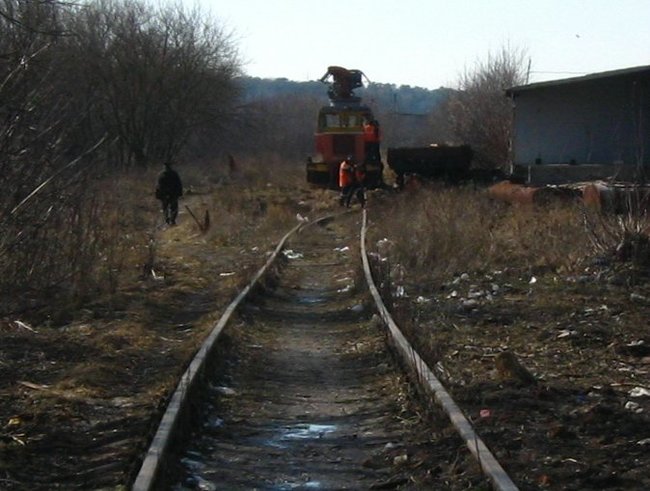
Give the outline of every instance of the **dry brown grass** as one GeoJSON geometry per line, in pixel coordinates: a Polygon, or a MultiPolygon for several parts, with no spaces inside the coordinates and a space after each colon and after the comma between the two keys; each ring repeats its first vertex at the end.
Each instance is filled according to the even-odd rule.
{"type": "MultiPolygon", "coordinates": [[[[38,228],[28,224],[23,233],[18,227],[15,231],[16,237],[25,237],[18,248],[5,239],[0,245],[1,272],[0,290],[7,293],[9,300],[4,303],[4,314],[24,311],[27,305],[39,307],[58,303],[62,311],[74,309],[94,298],[109,295],[147,275],[157,267],[160,230],[164,228],[159,202],[152,196],[159,168],[100,179],[88,179],[83,192],[66,201],[68,207],[38,228]]],[[[253,233],[260,237],[260,249],[279,238],[296,223],[296,214],[303,210],[296,205],[304,179],[304,165],[270,158],[265,160],[239,159],[233,173],[224,162],[217,161],[200,164],[176,166],[184,182],[186,197],[180,201],[181,220],[192,223],[189,229],[199,229],[185,209],[188,204],[201,223],[208,212],[211,226],[203,238],[216,246],[235,247],[253,233]]],[[[32,212],[37,218],[39,209],[32,212]]]]}
{"type": "Polygon", "coordinates": [[[557,203],[536,207],[512,207],[490,202],[482,192],[457,188],[430,188],[399,196],[376,207],[385,213],[381,220],[376,215],[371,229],[375,243],[384,236],[393,243],[382,256],[389,258],[390,274],[377,270],[382,281],[393,282],[388,299],[394,319],[426,362],[437,374],[466,414],[475,416],[474,423],[489,447],[503,450],[503,442],[516,440],[524,427],[529,437],[514,454],[502,453],[498,458],[521,488],[538,489],[541,475],[556,487],[589,488],[588,479],[565,467],[535,463],[574,459],[596,467],[607,461],[612,447],[619,446],[620,460],[611,464],[612,474],[631,477],[620,482],[621,489],[643,480],[639,470],[639,455],[627,442],[642,424],[637,414],[624,410],[631,388],[641,384],[645,375],[642,353],[633,355],[627,350],[647,337],[650,259],[647,216],[602,214],[581,209],[577,203],[557,203]],[[496,361],[498,354],[508,350],[539,380],[534,390],[515,380],[505,380],[496,361]],[[583,445],[583,415],[608,407],[604,416],[588,420],[589,431],[606,441],[604,446],[583,445]],[[485,407],[495,419],[478,417],[485,407]],[[395,297],[400,283],[408,296],[395,297]],[[554,433],[557,427],[565,431],[564,437],[554,433]],[[396,264],[406,270],[401,279],[396,264]]]}
{"type": "Polygon", "coordinates": [[[586,209],[583,211],[584,229],[589,239],[594,253],[605,257],[610,256],[622,261],[628,262],[635,268],[647,271],[650,266],[650,218],[646,211],[629,211],[619,214],[609,213],[605,214],[586,209]]]}
{"type": "Polygon", "coordinates": [[[0,250],[2,275],[0,289],[8,300],[3,303],[5,314],[24,310],[28,304],[32,308],[48,303],[61,302],[65,308],[83,303],[89,296],[116,290],[125,275],[133,275],[133,265],[143,262],[148,254],[147,232],[152,229],[153,217],[142,194],[140,176],[131,176],[99,180],[87,179],[83,188],[68,189],[69,194],[59,205],[53,204],[43,219],[40,213],[41,203],[32,209],[26,208],[7,234],[0,250]]]}
{"type": "Polygon", "coordinates": [[[542,208],[510,207],[491,201],[483,191],[458,187],[453,188],[439,187],[402,194],[387,207],[374,235],[378,239],[386,236],[392,243],[391,262],[402,264],[410,274],[429,279],[443,281],[451,276],[470,271],[485,271],[511,268],[530,270],[547,269],[568,271],[576,268],[590,249],[590,243],[583,227],[580,210],[575,205],[559,203],[542,208]]]}
{"type": "MultiPolygon", "coordinates": [[[[266,159],[238,159],[235,172],[219,171],[209,179],[202,175],[200,168],[189,169],[184,178],[188,182],[190,188],[198,189],[198,195],[194,200],[192,211],[200,222],[204,221],[206,211],[209,216],[210,226],[205,235],[205,239],[218,246],[235,246],[243,241],[244,237],[253,233],[266,240],[261,243],[276,240],[296,223],[296,214],[301,210],[295,206],[303,181],[304,167],[297,163],[284,161],[277,158],[266,159]]],[[[181,208],[188,204],[181,202],[181,208]]]]}

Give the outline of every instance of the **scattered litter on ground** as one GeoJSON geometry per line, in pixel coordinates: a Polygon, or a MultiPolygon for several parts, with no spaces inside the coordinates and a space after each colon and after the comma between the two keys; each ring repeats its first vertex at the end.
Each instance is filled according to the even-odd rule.
{"type": "Polygon", "coordinates": [[[290,249],[286,249],[282,251],[282,253],[286,258],[291,260],[304,258],[303,257],[303,253],[296,252],[290,249]]]}

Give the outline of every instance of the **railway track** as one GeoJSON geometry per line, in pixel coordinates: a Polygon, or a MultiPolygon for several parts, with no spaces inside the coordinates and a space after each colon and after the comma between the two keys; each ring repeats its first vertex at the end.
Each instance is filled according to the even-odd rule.
{"type": "MultiPolygon", "coordinates": [[[[375,302],[381,302],[374,286],[366,287],[357,249],[358,214],[347,214],[293,230],[275,250],[281,264],[270,274],[273,257],[224,314],[181,381],[133,487],[136,491],[152,489],[441,489],[517,489],[433,375],[405,341],[381,304],[378,309],[384,322],[377,322],[375,302]],[[448,415],[441,415],[436,408],[422,406],[390,354],[388,344],[393,346],[419,387],[436,398],[448,415]],[[265,286],[253,288],[253,283],[266,274],[265,286]]],[[[370,281],[366,258],[365,277],[370,281]]]]}

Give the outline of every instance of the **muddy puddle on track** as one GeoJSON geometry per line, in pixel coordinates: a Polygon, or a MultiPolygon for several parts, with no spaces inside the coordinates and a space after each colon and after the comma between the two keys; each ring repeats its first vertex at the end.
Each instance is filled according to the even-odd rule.
{"type": "Polygon", "coordinates": [[[409,402],[409,388],[399,375],[385,347],[383,334],[372,318],[372,312],[364,286],[354,285],[359,266],[354,252],[356,239],[353,217],[325,225],[309,227],[289,242],[285,254],[287,259],[273,288],[255,296],[243,307],[240,317],[227,336],[229,347],[219,370],[215,373],[200,413],[202,418],[172,467],[177,481],[168,488],[173,490],[262,489],[266,490],[329,489],[467,489],[468,482],[482,483],[465,449],[444,420],[435,425],[409,402]]]}

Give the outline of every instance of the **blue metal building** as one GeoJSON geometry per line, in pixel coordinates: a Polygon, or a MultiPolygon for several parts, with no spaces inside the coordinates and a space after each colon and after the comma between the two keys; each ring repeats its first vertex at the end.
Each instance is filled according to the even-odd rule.
{"type": "Polygon", "coordinates": [[[514,103],[514,122],[511,158],[515,175],[523,175],[528,182],[563,182],[611,177],[627,180],[635,179],[640,169],[650,175],[650,66],[642,66],[559,80],[537,83],[509,88],[506,93],[514,103]]]}

